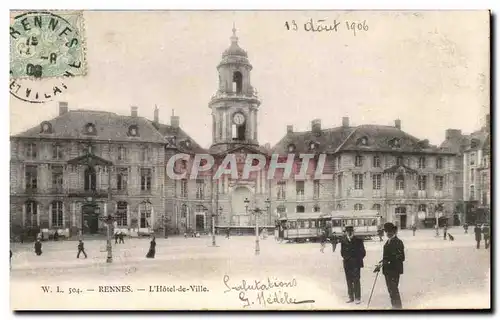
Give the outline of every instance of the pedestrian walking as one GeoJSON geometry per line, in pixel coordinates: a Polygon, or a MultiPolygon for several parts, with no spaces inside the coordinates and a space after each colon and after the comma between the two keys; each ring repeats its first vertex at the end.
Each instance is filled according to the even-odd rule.
{"type": "Polygon", "coordinates": [[[87,255],[84,249],[84,244],[83,240],[79,240],[78,246],[77,247],[78,251],[77,256],[77,258],[78,260],[80,255],[82,252],[86,260],[87,256],[87,255]]]}
{"type": "Polygon", "coordinates": [[[485,224],[483,227],[483,235],[485,243],[485,249],[488,249],[490,245],[490,229],[488,224],[485,224]]]}
{"type": "Polygon", "coordinates": [[[379,226],[377,232],[378,235],[381,243],[383,240],[384,231],[382,226],[379,226]]]}
{"type": "Polygon", "coordinates": [[[480,244],[482,237],[482,232],[480,224],[479,225],[478,223],[474,229],[476,244],[476,248],[479,249],[480,249],[480,244]]]}
{"type": "Polygon", "coordinates": [[[413,235],[414,237],[417,229],[416,224],[413,224],[412,227],[413,235]]]}
{"type": "Polygon", "coordinates": [[[40,256],[42,253],[42,244],[40,240],[41,239],[37,239],[34,246],[35,252],[37,256],[40,256]]]}
{"type": "Polygon", "coordinates": [[[121,231],[119,233],[119,243],[124,244],[124,238],[125,234],[121,231]]]}
{"type": "Polygon", "coordinates": [[[332,246],[332,251],[335,252],[336,250],[337,245],[339,241],[339,239],[335,232],[333,232],[332,236],[330,238],[332,246]]]}
{"type": "Polygon", "coordinates": [[[230,236],[230,229],[229,226],[226,230],[226,238],[228,238],[229,240],[230,236]]]}
{"type": "Polygon", "coordinates": [[[320,252],[323,253],[326,245],[327,239],[327,232],[326,228],[322,228],[320,232],[321,232],[320,237],[320,252]]]}
{"type": "Polygon", "coordinates": [[[366,255],[363,239],[359,238],[354,235],[354,230],[353,226],[346,226],[346,235],[342,237],[341,244],[341,255],[343,259],[343,263],[347,284],[349,300],[345,303],[350,303],[354,302],[358,305],[361,301],[360,269],[364,267],[363,260],[366,255]]]}
{"type": "Polygon", "coordinates": [[[146,256],[146,258],[155,258],[156,247],[156,243],[154,235],[151,240],[149,250],[146,256]]]}
{"type": "Polygon", "coordinates": [[[384,245],[383,254],[383,259],[381,262],[382,270],[385,277],[387,287],[393,309],[402,309],[402,304],[399,289],[399,285],[400,275],[403,274],[403,262],[405,261],[404,244],[397,236],[397,229],[395,225],[389,222],[384,225],[384,229],[388,239],[384,245]]]}
{"type": "Polygon", "coordinates": [[[464,230],[464,233],[467,234],[468,234],[468,224],[466,223],[465,222],[463,226],[464,230]]]}
{"type": "Polygon", "coordinates": [[[58,241],[59,237],[58,231],[56,230],[53,237],[54,241],[58,241]]]}
{"type": "Polygon", "coordinates": [[[448,239],[447,238],[447,235],[448,227],[446,222],[443,227],[444,240],[448,239]]]}
{"type": "Polygon", "coordinates": [[[119,234],[119,232],[115,232],[114,236],[115,240],[115,244],[118,244],[119,234]]]}

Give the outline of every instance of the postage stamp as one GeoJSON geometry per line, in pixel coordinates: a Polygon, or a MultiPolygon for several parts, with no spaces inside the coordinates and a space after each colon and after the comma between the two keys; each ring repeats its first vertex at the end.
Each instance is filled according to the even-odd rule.
{"type": "Polygon", "coordinates": [[[83,16],[81,11],[51,13],[53,12],[40,12],[34,11],[19,14],[12,18],[10,29],[10,76],[15,79],[26,77],[44,78],[68,75],[74,76],[85,75],[86,71],[84,42],[83,35],[83,16]]]}
{"type": "Polygon", "coordinates": [[[84,31],[83,11],[59,11],[55,12],[39,11],[30,11],[11,13],[10,38],[10,83],[9,88],[11,95],[24,102],[39,104],[50,101],[64,93],[68,88],[68,78],[86,75],[87,71],[84,31]]]}

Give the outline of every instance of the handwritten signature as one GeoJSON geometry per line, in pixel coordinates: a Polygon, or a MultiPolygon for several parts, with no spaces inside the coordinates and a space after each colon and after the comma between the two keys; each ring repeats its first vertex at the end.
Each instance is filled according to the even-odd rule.
{"type": "Polygon", "coordinates": [[[224,275],[223,280],[224,284],[228,289],[223,292],[226,293],[232,291],[232,290],[237,291],[250,291],[254,290],[258,291],[269,290],[275,288],[289,288],[297,286],[297,281],[294,277],[291,281],[281,281],[277,279],[272,281],[268,276],[267,281],[262,282],[258,280],[249,281],[249,282],[243,279],[240,284],[234,285],[230,285],[229,281],[230,279],[229,275],[224,275]]]}

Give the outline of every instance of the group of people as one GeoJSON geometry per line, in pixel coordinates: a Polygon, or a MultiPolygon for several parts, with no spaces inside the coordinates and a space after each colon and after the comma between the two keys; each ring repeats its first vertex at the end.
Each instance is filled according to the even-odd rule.
{"type": "MultiPolygon", "coordinates": [[[[490,245],[490,227],[486,224],[480,225],[482,224],[477,224],[474,229],[475,238],[476,242],[476,248],[480,250],[480,244],[482,239],[484,239],[485,245],[485,249],[488,249],[490,245]]],[[[468,225],[467,228],[464,224],[464,229],[466,234],[467,233],[468,225]]]]}
{"type": "MultiPolygon", "coordinates": [[[[325,246],[329,239],[332,244],[332,250],[335,252],[338,243],[341,247],[341,255],[343,259],[343,265],[347,284],[348,298],[347,303],[352,303],[361,304],[360,270],[365,266],[363,261],[366,255],[363,239],[354,235],[354,227],[349,225],[345,227],[345,234],[341,236],[333,234],[328,238],[326,227],[321,240],[321,252],[324,252],[325,246]]],[[[393,309],[402,309],[402,304],[399,289],[399,283],[400,275],[403,274],[403,262],[405,261],[404,244],[397,236],[397,227],[392,223],[384,223],[383,230],[388,238],[385,244],[384,243],[382,260],[376,266],[374,272],[378,273],[382,270],[393,309]]],[[[379,233],[381,240],[383,238],[379,233]]]]}

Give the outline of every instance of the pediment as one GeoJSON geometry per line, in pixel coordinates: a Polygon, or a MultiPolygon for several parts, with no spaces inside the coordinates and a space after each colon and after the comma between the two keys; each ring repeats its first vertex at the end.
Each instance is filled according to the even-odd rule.
{"type": "Polygon", "coordinates": [[[92,167],[97,166],[111,166],[114,164],[110,161],[89,153],[70,160],[67,163],[71,165],[84,165],[92,167]]]}

